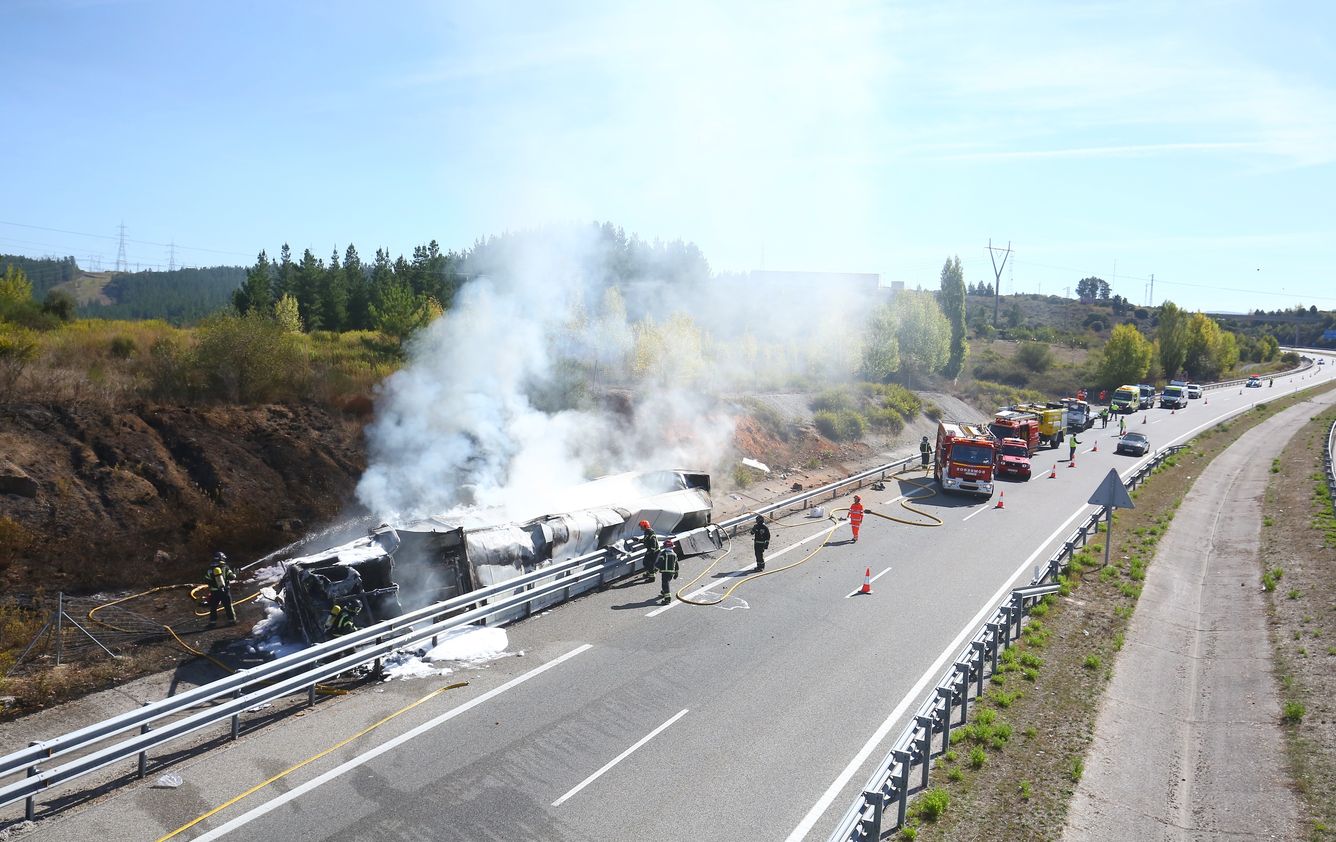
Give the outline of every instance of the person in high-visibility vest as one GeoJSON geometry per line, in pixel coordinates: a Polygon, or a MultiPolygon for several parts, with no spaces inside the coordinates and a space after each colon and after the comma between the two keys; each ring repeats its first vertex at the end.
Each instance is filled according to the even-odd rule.
{"type": "Polygon", "coordinates": [[[1077,447],[1080,442],[1074,434],[1069,437],[1069,460],[1073,461],[1076,454],[1077,447]]]}
{"type": "Polygon", "coordinates": [[[230,591],[231,582],[235,579],[235,574],[228,564],[226,555],[219,550],[213,553],[212,563],[206,571],[205,581],[209,588],[209,594],[207,604],[210,609],[209,625],[215,625],[219,606],[223,607],[231,623],[236,624],[237,618],[230,591]]]}
{"type": "Polygon", "coordinates": [[[852,532],[852,541],[857,542],[861,525],[863,521],[865,511],[859,495],[855,495],[853,502],[849,508],[848,516],[850,521],[852,532]]]}
{"type": "Polygon", "coordinates": [[[331,609],[330,626],[330,636],[339,637],[352,633],[356,628],[354,618],[360,611],[360,603],[352,602],[346,606],[335,603],[331,609]]]}
{"type": "Polygon", "coordinates": [[[668,538],[664,540],[662,549],[658,553],[653,564],[653,569],[659,572],[661,580],[661,588],[660,601],[666,604],[671,601],[670,582],[678,576],[679,568],[679,562],[672,538],[668,538]]]}

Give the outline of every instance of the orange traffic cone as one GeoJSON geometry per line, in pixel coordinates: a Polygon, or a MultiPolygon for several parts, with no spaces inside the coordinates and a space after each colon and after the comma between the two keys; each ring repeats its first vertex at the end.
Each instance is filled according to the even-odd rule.
{"type": "Polygon", "coordinates": [[[1050,474],[1048,478],[1053,479],[1057,477],[1056,470],[1056,461],[1051,467],[1050,474]]]}
{"type": "Polygon", "coordinates": [[[1091,452],[1097,452],[1098,450],[1098,441],[1096,438],[1096,440],[1093,447],[1091,452]]]}
{"type": "Polygon", "coordinates": [[[1004,491],[999,491],[999,495],[998,500],[995,506],[996,509],[1004,509],[1004,491]]]}
{"type": "Polygon", "coordinates": [[[864,582],[860,591],[861,594],[872,594],[870,567],[865,569],[865,577],[864,582]]]}

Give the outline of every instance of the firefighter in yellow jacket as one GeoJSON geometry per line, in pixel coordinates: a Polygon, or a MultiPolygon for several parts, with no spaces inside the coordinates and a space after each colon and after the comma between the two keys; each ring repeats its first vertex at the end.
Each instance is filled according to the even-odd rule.
{"type": "Polygon", "coordinates": [[[231,583],[236,579],[235,574],[228,564],[226,554],[217,550],[213,555],[211,564],[206,571],[205,581],[209,588],[209,592],[207,604],[210,610],[209,621],[210,626],[216,624],[217,611],[220,606],[224,608],[229,621],[235,625],[237,618],[230,591],[231,583]]]}

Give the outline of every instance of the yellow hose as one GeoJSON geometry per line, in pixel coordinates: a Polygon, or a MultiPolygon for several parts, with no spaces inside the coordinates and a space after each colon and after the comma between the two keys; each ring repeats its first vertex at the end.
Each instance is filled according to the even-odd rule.
{"type": "MultiPolygon", "coordinates": [[[[674,595],[679,601],[698,606],[711,606],[720,604],[744,584],[762,577],[792,569],[810,560],[826,547],[835,531],[833,526],[824,539],[815,549],[799,560],[786,565],[752,573],[731,584],[716,600],[703,600],[686,598],[683,594],[711,572],[732,550],[732,537],[724,552],[699,574],[676,591],[674,595]]],[[[943,525],[943,519],[931,513],[910,505],[908,497],[899,501],[901,506],[908,511],[928,519],[932,522],[907,519],[865,508],[865,515],[872,515],[891,521],[911,526],[936,527],[943,525]]],[[[930,485],[923,485],[910,478],[909,484],[928,491],[928,495],[912,498],[917,501],[936,495],[936,490],[930,485]]],[[[842,507],[834,510],[826,519],[838,525],[835,513],[848,512],[848,507],[842,507]]],[[[779,528],[793,528],[806,524],[773,524],[779,528]]],[[[894,475],[893,478],[909,476],[914,471],[903,471],[894,475]]]]}

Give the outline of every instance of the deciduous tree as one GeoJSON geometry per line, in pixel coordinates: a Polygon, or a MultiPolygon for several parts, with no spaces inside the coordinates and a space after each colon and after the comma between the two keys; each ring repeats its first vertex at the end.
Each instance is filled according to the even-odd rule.
{"type": "Polygon", "coordinates": [[[946,377],[954,379],[958,376],[964,365],[968,352],[966,329],[965,285],[960,258],[957,256],[946,261],[941,271],[939,303],[942,311],[948,321],[950,328],[950,338],[948,359],[943,372],[946,377]]]}

